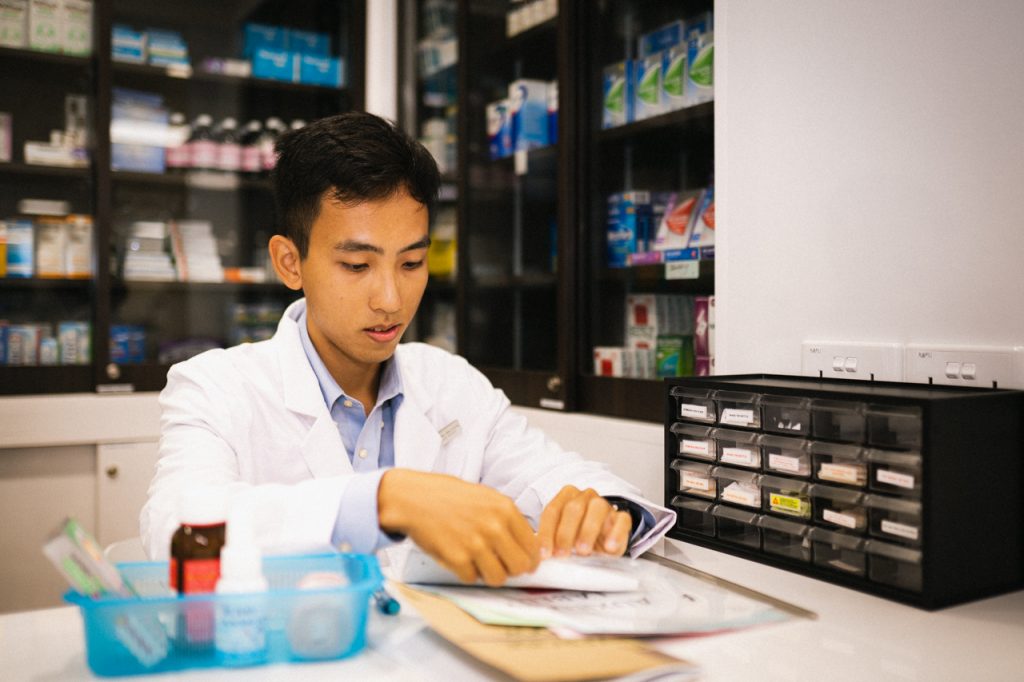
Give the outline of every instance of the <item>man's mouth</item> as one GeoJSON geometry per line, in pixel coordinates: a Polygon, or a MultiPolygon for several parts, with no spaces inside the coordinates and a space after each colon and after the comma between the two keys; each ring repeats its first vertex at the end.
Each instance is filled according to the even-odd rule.
{"type": "Polygon", "coordinates": [[[381,325],[365,328],[364,330],[370,338],[378,342],[388,342],[396,338],[401,327],[401,324],[393,324],[389,325],[381,325]]]}

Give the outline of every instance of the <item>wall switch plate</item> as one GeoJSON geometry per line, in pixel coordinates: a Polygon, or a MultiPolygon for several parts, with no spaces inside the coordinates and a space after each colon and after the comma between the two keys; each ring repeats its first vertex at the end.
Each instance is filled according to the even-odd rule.
{"type": "Polygon", "coordinates": [[[942,384],[946,385],[1009,388],[1024,388],[1024,347],[942,346],[938,345],[910,344],[906,347],[905,360],[905,380],[909,382],[942,384]]]}
{"type": "Polygon", "coordinates": [[[808,376],[883,381],[903,381],[903,362],[904,350],[902,345],[894,343],[807,342],[802,343],[801,375],[808,376]]]}

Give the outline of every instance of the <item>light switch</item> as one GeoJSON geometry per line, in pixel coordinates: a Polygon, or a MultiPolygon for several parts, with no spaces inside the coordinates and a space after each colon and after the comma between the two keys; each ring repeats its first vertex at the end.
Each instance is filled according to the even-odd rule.
{"type": "Polygon", "coordinates": [[[833,370],[839,372],[843,371],[845,358],[839,356],[834,356],[832,366],[833,370]]]}
{"type": "Polygon", "coordinates": [[[955,379],[960,377],[960,373],[961,365],[959,362],[947,362],[946,364],[945,373],[946,377],[951,379],[955,379]]]}
{"type": "Polygon", "coordinates": [[[846,357],[845,360],[844,367],[847,372],[853,373],[857,371],[857,367],[858,363],[857,357],[846,357]]]}
{"type": "Polygon", "coordinates": [[[963,363],[961,367],[961,378],[968,380],[974,380],[977,375],[977,367],[975,363],[963,363]]]}

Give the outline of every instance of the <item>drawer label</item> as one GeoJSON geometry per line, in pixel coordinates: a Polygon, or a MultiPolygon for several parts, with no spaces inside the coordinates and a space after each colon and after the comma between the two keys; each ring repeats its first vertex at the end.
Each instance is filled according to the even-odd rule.
{"type": "Polygon", "coordinates": [[[752,425],[755,421],[753,410],[745,409],[736,409],[728,408],[723,410],[720,422],[724,424],[746,426],[752,425]]]}
{"type": "Polygon", "coordinates": [[[709,441],[697,441],[683,439],[680,444],[680,453],[694,455],[704,457],[711,457],[710,446],[709,441]]]}
{"type": "Polygon", "coordinates": [[[681,416],[685,418],[704,419],[708,419],[708,406],[691,404],[681,404],[680,411],[681,416]]]}
{"type": "Polygon", "coordinates": [[[851,529],[857,529],[857,518],[849,514],[840,513],[830,509],[824,509],[822,515],[823,519],[831,523],[851,529]]]}
{"type": "Polygon", "coordinates": [[[748,466],[757,466],[758,462],[755,452],[746,448],[727,448],[722,449],[720,461],[726,463],[748,466]]]}
{"type": "Polygon", "coordinates": [[[919,529],[918,527],[886,520],[881,520],[881,531],[885,533],[916,541],[919,539],[919,529]]]}
{"type": "Polygon", "coordinates": [[[877,469],[876,476],[878,482],[907,489],[913,489],[916,481],[912,475],[901,473],[886,469],[877,469]]]}
{"type": "Polygon", "coordinates": [[[693,473],[686,471],[682,471],[682,487],[686,489],[694,489],[706,492],[711,491],[711,482],[709,478],[703,475],[693,473]]]}
{"type": "Polygon", "coordinates": [[[806,512],[806,503],[801,499],[797,497],[789,496],[778,493],[772,493],[770,496],[770,506],[772,510],[788,513],[795,513],[799,514],[806,512]]]}
{"type": "Polygon", "coordinates": [[[760,489],[746,486],[737,482],[734,482],[726,487],[722,492],[721,496],[724,501],[728,501],[747,506],[756,507],[760,506],[760,489]]]}
{"type": "Polygon", "coordinates": [[[795,473],[799,472],[801,468],[801,460],[800,458],[773,453],[769,455],[769,468],[795,473]]]}
{"type": "Polygon", "coordinates": [[[846,465],[831,463],[821,463],[819,469],[819,478],[832,481],[857,485],[863,485],[864,481],[863,467],[855,465],[846,465]]]}

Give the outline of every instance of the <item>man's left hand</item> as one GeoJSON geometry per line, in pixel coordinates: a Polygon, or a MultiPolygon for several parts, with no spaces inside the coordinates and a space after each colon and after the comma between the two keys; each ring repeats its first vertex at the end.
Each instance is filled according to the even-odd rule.
{"type": "Polygon", "coordinates": [[[621,556],[627,548],[632,524],[630,513],[619,511],[592,489],[580,490],[573,486],[566,486],[552,500],[541,514],[539,535],[541,558],[569,556],[575,549],[577,555],[588,556],[594,553],[621,556]]]}

